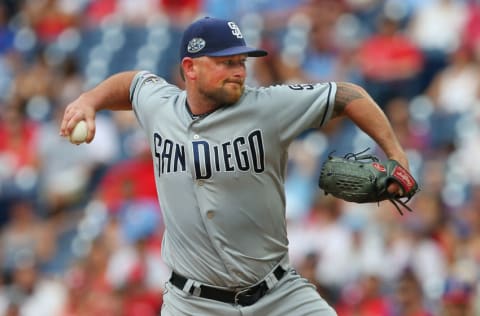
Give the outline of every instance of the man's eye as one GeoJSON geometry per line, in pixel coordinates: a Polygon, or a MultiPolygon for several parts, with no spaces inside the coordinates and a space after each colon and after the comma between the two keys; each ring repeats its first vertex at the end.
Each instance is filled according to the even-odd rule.
{"type": "Polygon", "coordinates": [[[236,60],[226,60],[222,61],[222,65],[223,63],[226,66],[230,66],[228,67],[238,65],[244,66],[246,64],[246,60],[234,61],[236,60]]]}

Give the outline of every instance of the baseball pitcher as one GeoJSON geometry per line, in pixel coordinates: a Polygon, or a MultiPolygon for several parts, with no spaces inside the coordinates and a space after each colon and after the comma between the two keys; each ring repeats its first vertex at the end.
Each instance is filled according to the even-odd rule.
{"type": "MultiPolygon", "coordinates": [[[[353,84],[336,82],[276,86],[255,88],[245,86],[247,57],[264,57],[268,52],[246,46],[241,30],[235,22],[212,18],[203,18],[191,24],[184,33],[180,49],[181,72],[186,86],[185,91],[148,71],[124,72],[111,76],[67,106],[61,126],[61,135],[68,136],[79,121],[85,120],[88,127],[87,143],[93,140],[95,132],[95,114],[101,110],[133,110],[148,139],[154,164],[156,184],[166,226],[163,243],[163,258],[173,272],[164,292],[162,315],[172,316],[187,315],[322,315],[337,315],[310,283],[295,272],[289,265],[286,227],[284,187],[288,145],[306,129],[320,128],[334,117],[347,116],[376,141],[386,154],[408,170],[407,158],[383,112],[362,88],[353,84]]],[[[387,189],[394,194],[402,194],[398,184],[392,182],[387,189]]]]}

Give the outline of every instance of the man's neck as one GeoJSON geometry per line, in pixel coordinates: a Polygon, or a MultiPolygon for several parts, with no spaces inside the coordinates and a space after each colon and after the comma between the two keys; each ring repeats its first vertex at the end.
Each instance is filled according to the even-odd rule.
{"type": "Polygon", "coordinates": [[[222,105],[215,104],[212,100],[211,100],[201,95],[197,92],[192,92],[187,89],[187,105],[191,114],[195,116],[199,116],[210,113],[214,111],[222,105]]]}

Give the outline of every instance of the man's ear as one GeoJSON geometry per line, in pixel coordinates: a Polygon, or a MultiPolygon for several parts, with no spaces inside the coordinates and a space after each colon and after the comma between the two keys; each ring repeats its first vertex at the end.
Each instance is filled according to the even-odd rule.
{"type": "Polygon", "coordinates": [[[190,79],[188,80],[192,80],[196,79],[197,75],[195,71],[193,58],[188,57],[184,57],[181,63],[181,70],[182,78],[185,80],[190,79]]]}

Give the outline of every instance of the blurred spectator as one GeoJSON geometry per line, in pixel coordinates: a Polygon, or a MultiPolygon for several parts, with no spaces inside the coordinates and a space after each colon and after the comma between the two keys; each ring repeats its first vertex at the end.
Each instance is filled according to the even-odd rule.
{"type": "Polygon", "coordinates": [[[33,201],[18,199],[10,202],[9,215],[9,225],[0,231],[0,258],[2,262],[2,269],[7,277],[14,271],[19,260],[26,256],[32,256],[31,260],[35,260],[37,267],[40,268],[52,258],[55,251],[55,232],[48,228],[47,223],[41,220],[34,208],[33,201]]]}
{"type": "Polygon", "coordinates": [[[400,276],[395,287],[395,290],[393,300],[393,309],[392,316],[432,316],[434,315],[426,305],[421,285],[415,274],[410,269],[406,269],[400,276]]]}
{"type": "Polygon", "coordinates": [[[107,269],[111,251],[101,236],[92,242],[91,248],[86,257],[80,260],[69,269],[66,274],[65,281],[68,288],[68,299],[64,305],[61,316],[79,316],[96,315],[113,316],[122,315],[121,311],[122,309],[119,296],[115,292],[107,277],[107,269]]]}
{"type": "Polygon", "coordinates": [[[307,78],[307,82],[314,82],[332,80],[344,80],[347,78],[340,78],[340,72],[341,64],[344,60],[340,58],[342,47],[339,46],[335,38],[335,28],[339,18],[344,9],[341,1],[317,0],[311,1],[311,7],[308,12],[311,23],[311,27],[308,36],[308,46],[306,50],[305,57],[302,63],[302,70],[305,74],[306,78],[302,78],[302,81],[307,78]]]}
{"type": "Polygon", "coordinates": [[[446,65],[446,57],[452,52],[459,48],[461,44],[461,34],[467,18],[466,1],[448,0],[435,0],[421,6],[413,13],[411,20],[406,30],[407,34],[422,51],[425,57],[425,66],[420,85],[422,90],[426,87],[434,75],[446,65]]]}
{"type": "MultiPolygon", "coordinates": [[[[127,243],[119,246],[112,255],[110,260],[107,274],[111,283],[120,293],[125,312],[125,316],[158,315],[161,308],[164,285],[168,280],[170,271],[162,261],[160,253],[160,245],[163,232],[159,218],[159,214],[156,210],[146,207],[141,208],[138,204],[125,215],[126,219],[120,219],[120,226],[121,232],[127,243]]],[[[151,208],[156,204],[152,203],[151,208]]]]}
{"type": "Polygon", "coordinates": [[[436,235],[442,227],[443,224],[447,215],[447,209],[441,198],[440,194],[426,192],[412,200],[411,206],[416,210],[418,210],[418,215],[415,219],[407,220],[407,225],[416,232],[420,232],[426,237],[436,239],[436,235]]]}
{"type": "Polygon", "coordinates": [[[339,1],[322,0],[320,1],[310,1],[304,6],[288,17],[288,22],[283,36],[283,45],[281,53],[282,59],[282,65],[278,70],[282,76],[282,80],[293,83],[302,82],[314,82],[330,80],[341,80],[340,76],[342,66],[340,56],[341,52],[335,39],[335,29],[338,19],[344,8],[339,1]]]}
{"type": "Polygon", "coordinates": [[[86,19],[82,25],[83,27],[88,28],[92,27],[93,28],[98,27],[101,23],[103,21],[107,18],[111,16],[116,12],[117,8],[117,4],[118,0],[90,0],[85,8],[85,13],[86,19]]]}
{"type": "Polygon", "coordinates": [[[387,296],[383,293],[381,288],[382,284],[382,280],[381,277],[375,274],[364,275],[357,283],[350,284],[343,289],[340,301],[335,307],[338,316],[359,316],[382,315],[389,315],[391,307],[387,296]]]}
{"type": "Polygon", "coordinates": [[[5,293],[7,297],[8,303],[6,311],[0,311],[2,315],[7,312],[14,315],[17,313],[23,316],[46,316],[59,315],[66,298],[66,292],[63,284],[53,279],[46,278],[39,272],[35,259],[32,254],[26,254],[17,260],[12,275],[12,280],[5,293]]]}
{"type": "Polygon", "coordinates": [[[468,15],[463,32],[462,43],[472,51],[477,61],[480,61],[480,4],[477,0],[468,1],[468,15]]]}
{"type": "Polygon", "coordinates": [[[377,238],[380,245],[377,245],[378,250],[372,253],[369,244],[365,243],[365,251],[370,254],[370,260],[365,262],[370,265],[369,269],[377,272],[389,284],[394,284],[399,278],[403,271],[409,266],[411,258],[411,237],[409,232],[403,223],[399,226],[398,219],[398,214],[393,205],[388,204],[382,205],[382,202],[370,229],[373,241],[377,238]]]}
{"type": "Polygon", "coordinates": [[[454,51],[450,54],[449,65],[436,75],[429,87],[427,91],[428,96],[432,99],[434,105],[438,107],[439,112],[450,113],[462,113],[469,112],[475,104],[480,99],[480,65],[474,60],[471,49],[466,46],[462,46],[454,51]]]}
{"type": "Polygon", "coordinates": [[[317,162],[322,151],[321,144],[316,147],[313,146],[320,142],[324,137],[319,133],[312,133],[305,136],[305,138],[294,141],[289,148],[289,153],[290,161],[288,169],[288,176],[285,183],[286,199],[286,217],[293,220],[299,220],[305,217],[316,197],[318,190],[316,185],[317,177],[315,176],[318,166],[317,162]]]}
{"type": "MultiPolygon", "coordinates": [[[[120,140],[119,147],[119,153],[117,156],[117,161],[128,160],[143,156],[142,152],[146,148],[145,137],[144,133],[139,129],[139,125],[134,114],[132,112],[124,111],[118,111],[110,114],[112,114],[111,118],[117,129],[120,140]]],[[[148,155],[144,155],[147,159],[148,155]]]]}
{"type": "Polygon", "coordinates": [[[278,84],[282,84],[285,80],[287,75],[282,68],[281,53],[279,46],[279,44],[274,41],[270,40],[267,38],[262,41],[262,48],[268,51],[270,53],[268,55],[262,58],[257,58],[247,62],[252,63],[252,70],[254,81],[257,85],[264,85],[266,86],[278,84]]]}
{"type": "Polygon", "coordinates": [[[422,192],[426,194],[432,194],[434,195],[441,194],[443,188],[446,184],[446,175],[444,171],[447,167],[445,159],[445,154],[440,153],[437,147],[437,156],[426,159],[422,169],[422,173],[420,176],[423,182],[422,192]]]}
{"type": "Polygon", "coordinates": [[[56,90],[55,94],[53,96],[53,100],[56,105],[62,108],[72,101],[79,95],[83,92],[84,85],[85,79],[82,75],[78,62],[73,55],[67,55],[63,60],[57,67],[56,76],[52,80],[56,90]]]}
{"type": "Polygon", "coordinates": [[[5,200],[21,195],[24,196],[34,194],[38,184],[39,160],[37,154],[39,124],[27,118],[25,114],[25,109],[22,104],[10,104],[5,108],[1,109],[0,117],[0,186],[2,193],[0,197],[0,203],[5,203],[5,200]]]}
{"type": "Polygon", "coordinates": [[[436,110],[432,117],[433,129],[438,131],[435,135],[434,141],[436,147],[444,146],[456,142],[458,135],[458,131],[456,128],[456,124],[463,115],[472,112],[477,104],[480,100],[480,64],[473,59],[472,51],[467,46],[461,46],[450,54],[449,63],[446,67],[437,73],[432,80],[426,92],[436,110]]]}
{"type": "Polygon", "coordinates": [[[476,156],[480,153],[480,117],[477,112],[478,104],[475,107],[475,113],[466,112],[456,123],[455,128],[457,137],[455,142],[452,147],[455,149],[451,154],[452,159],[450,162],[448,171],[452,174],[452,179],[455,183],[460,184],[464,183],[463,188],[459,195],[460,199],[460,202],[464,202],[464,198],[469,184],[477,185],[480,174],[480,165],[477,164],[474,158],[476,156]],[[452,163],[455,161],[457,167],[452,163]]]}
{"type": "Polygon", "coordinates": [[[416,45],[401,33],[399,22],[393,18],[386,15],[379,15],[377,22],[377,32],[367,38],[360,44],[359,51],[359,65],[366,89],[382,108],[391,99],[397,97],[402,97],[410,99],[418,93],[418,82],[419,76],[423,68],[423,56],[417,45],[416,45]]]}
{"type": "Polygon", "coordinates": [[[39,125],[37,124],[26,116],[24,104],[11,104],[2,111],[2,114],[0,124],[0,152],[9,164],[9,169],[14,172],[18,172],[21,168],[26,167],[36,168],[38,165],[36,154],[38,131],[39,125]]]}
{"type": "Polygon", "coordinates": [[[25,63],[20,65],[16,70],[17,72],[13,84],[12,98],[15,100],[19,100],[18,102],[28,103],[28,101],[35,97],[39,97],[51,99],[52,95],[57,92],[53,85],[54,75],[50,68],[46,54],[42,51],[37,54],[34,61],[30,64],[25,63]]]}
{"type": "Polygon", "coordinates": [[[302,221],[297,221],[296,224],[289,225],[289,239],[292,250],[290,254],[292,263],[297,267],[306,255],[310,253],[314,253],[318,255],[318,263],[316,269],[316,278],[328,291],[335,292],[352,277],[349,257],[352,250],[352,233],[346,227],[341,224],[340,219],[342,212],[341,201],[329,196],[324,196],[319,194],[316,199],[307,217],[302,221]]]}
{"type": "Polygon", "coordinates": [[[160,4],[160,8],[170,19],[173,23],[181,27],[182,27],[190,23],[190,21],[194,20],[200,12],[203,0],[159,0],[160,4]]]}
{"type": "Polygon", "coordinates": [[[76,27],[78,24],[78,20],[79,16],[75,15],[74,12],[67,12],[64,7],[62,7],[60,0],[40,0],[36,1],[25,1],[23,10],[26,16],[27,22],[34,30],[39,40],[43,44],[48,44],[56,40],[61,33],[71,27],[76,27]]]}
{"type": "Polygon", "coordinates": [[[406,98],[398,97],[392,99],[385,104],[385,111],[393,127],[402,146],[408,150],[414,149],[418,151],[427,152],[430,148],[430,130],[421,125],[413,120],[410,114],[410,106],[409,102],[406,98]]]}
{"type": "Polygon", "coordinates": [[[4,55],[10,53],[13,48],[15,34],[8,24],[9,20],[9,15],[8,8],[6,3],[1,3],[0,6],[0,55],[4,55]]]}
{"type": "Polygon", "coordinates": [[[351,13],[361,21],[358,26],[360,29],[359,34],[371,34],[376,32],[377,27],[376,22],[379,15],[381,14],[385,4],[385,0],[344,0],[345,3],[351,13]]]}
{"type": "MultiPolygon", "coordinates": [[[[438,214],[441,214],[438,204],[432,205],[427,203],[423,205],[416,198],[410,206],[418,213],[425,211],[425,217],[420,219],[407,217],[401,218],[403,224],[399,225],[398,213],[391,203],[381,203],[377,215],[375,224],[383,235],[381,239],[384,246],[383,256],[377,254],[373,258],[381,258],[382,264],[378,265],[382,268],[374,271],[383,276],[386,280],[394,282],[398,279],[405,269],[409,268],[418,277],[427,302],[439,300],[443,283],[448,274],[447,256],[444,246],[439,239],[437,226],[438,214]]],[[[438,201],[433,198],[426,198],[431,201],[438,201]]]]}
{"type": "Polygon", "coordinates": [[[467,283],[454,279],[449,279],[446,284],[442,298],[442,303],[441,316],[472,316],[476,315],[474,310],[473,301],[473,290],[472,286],[467,283]]]}
{"type": "Polygon", "coordinates": [[[411,235],[410,254],[409,264],[416,276],[418,276],[427,300],[435,301],[439,299],[442,287],[447,276],[447,264],[443,250],[437,242],[431,239],[431,237],[424,231],[422,227],[411,227],[411,235]]]}
{"type": "Polygon", "coordinates": [[[160,5],[159,0],[117,0],[116,12],[122,19],[126,24],[134,26],[145,25],[151,18],[159,13],[160,5]]]}
{"type": "Polygon", "coordinates": [[[459,47],[460,44],[458,34],[460,34],[466,20],[466,1],[448,0],[429,1],[427,4],[419,7],[412,17],[409,27],[409,33],[414,41],[425,51],[432,51],[445,54],[451,52],[459,47]]]}
{"type": "Polygon", "coordinates": [[[155,187],[155,180],[153,170],[153,162],[145,140],[140,140],[133,149],[132,157],[119,162],[115,164],[111,164],[102,177],[98,185],[97,195],[100,200],[104,202],[112,213],[116,213],[123,207],[124,203],[137,200],[157,200],[157,193],[155,187]]]}

